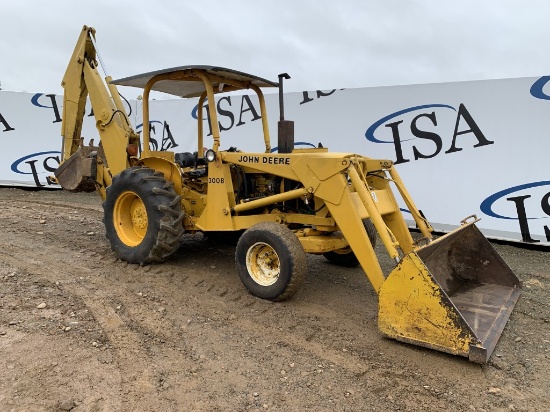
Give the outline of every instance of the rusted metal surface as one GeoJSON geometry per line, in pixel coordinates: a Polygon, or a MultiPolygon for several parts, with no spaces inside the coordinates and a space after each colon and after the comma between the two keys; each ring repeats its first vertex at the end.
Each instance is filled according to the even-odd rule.
{"type": "Polygon", "coordinates": [[[417,253],[449,299],[456,308],[462,319],[469,327],[480,345],[471,345],[470,360],[480,363],[485,363],[491,355],[520,294],[520,281],[474,224],[464,226],[421,249],[417,253]]]}
{"type": "Polygon", "coordinates": [[[91,147],[81,147],[68,159],[61,164],[54,172],[58,182],[64,189],[76,192],[94,192],[96,189],[96,175],[97,171],[96,158],[93,154],[95,148],[91,147]]]}

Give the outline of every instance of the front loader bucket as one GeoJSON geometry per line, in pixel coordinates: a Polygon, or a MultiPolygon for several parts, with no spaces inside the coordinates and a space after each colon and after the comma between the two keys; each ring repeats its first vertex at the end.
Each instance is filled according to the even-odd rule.
{"type": "Polygon", "coordinates": [[[489,359],[503,330],[520,293],[519,280],[474,224],[470,223],[405,256],[387,278],[379,290],[379,330],[388,337],[453,354],[469,357],[470,361],[483,364],[489,359]]]}

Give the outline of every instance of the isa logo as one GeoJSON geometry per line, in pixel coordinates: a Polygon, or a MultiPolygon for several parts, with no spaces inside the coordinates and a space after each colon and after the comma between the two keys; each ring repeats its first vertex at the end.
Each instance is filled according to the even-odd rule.
{"type": "MultiPolygon", "coordinates": [[[[550,215],[550,181],[537,181],[519,185],[504,189],[487,197],[480,205],[480,209],[484,214],[493,218],[504,220],[513,220],[517,221],[523,241],[529,243],[537,243],[541,241],[533,238],[531,232],[538,233],[544,232],[547,241],[550,242],[550,230],[548,226],[550,215]]],[[[550,76],[542,76],[533,83],[529,91],[534,98],[542,100],[550,100],[550,76]]]]}
{"type": "Polygon", "coordinates": [[[532,239],[531,232],[533,228],[539,232],[543,230],[546,236],[546,240],[550,242],[550,230],[548,225],[550,214],[550,181],[538,181],[508,188],[493,194],[485,199],[480,206],[480,210],[486,215],[497,219],[512,220],[517,220],[523,241],[529,243],[537,243],[541,240],[532,239]]]}
{"type": "Polygon", "coordinates": [[[538,99],[545,100],[550,100],[550,95],[549,95],[544,91],[545,87],[550,81],[550,76],[543,76],[533,83],[533,84],[530,89],[530,94],[534,97],[538,99]]]}
{"type": "Polygon", "coordinates": [[[31,99],[31,103],[35,106],[40,108],[51,109],[53,112],[54,119],[52,123],[58,123],[62,121],[58,105],[55,94],[48,94],[44,95],[43,93],[35,93],[31,99]]]}
{"type": "Polygon", "coordinates": [[[11,165],[12,172],[25,175],[32,175],[35,183],[36,187],[44,187],[47,185],[56,185],[46,175],[44,184],[41,181],[41,176],[45,174],[53,173],[59,165],[60,161],[60,151],[46,151],[44,152],[36,152],[22,157],[14,161],[11,165]]]}
{"type": "MultiPolygon", "coordinates": [[[[52,123],[58,123],[62,121],[60,110],[64,107],[58,103],[58,98],[63,99],[63,96],[58,96],[54,94],[49,94],[37,93],[32,96],[31,101],[32,105],[44,109],[51,109],[53,115],[53,119],[52,123]]],[[[128,116],[132,115],[132,106],[128,100],[124,96],[119,93],[128,116]]],[[[87,110],[89,110],[87,117],[91,117],[95,115],[94,114],[88,97],[87,102],[87,110]]]]}
{"type": "MultiPolygon", "coordinates": [[[[149,142],[150,150],[157,151],[166,151],[170,149],[174,148],[178,146],[170,129],[169,125],[166,121],[150,120],[149,123],[149,142]]],[[[136,133],[141,133],[143,129],[143,123],[136,126],[136,133]]]]}
{"type": "Polygon", "coordinates": [[[393,145],[395,152],[395,164],[433,158],[440,155],[449,154],[461,151],[466,147],[478,148],[495,143],[486,137],[464,104],[460,103],[458,107],[445,104],[434,103],[406,108],[390,114],[380,119],[371,125],[365,133],[366,139],[372,143],[393,145]]]}

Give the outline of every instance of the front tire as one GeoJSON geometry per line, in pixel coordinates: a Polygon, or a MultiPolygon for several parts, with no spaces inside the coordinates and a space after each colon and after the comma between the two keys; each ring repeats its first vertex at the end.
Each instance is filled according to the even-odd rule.
{"type": "Polygon", "coordinates": [[[281,224],[270,222],[265,222],[254,225],[243,233],[237,245],[235,258],[237,270],[242,282],[252,295],[268,300],[279,301],[290,299],[303,283],[307,270],[307,261],[305,252],[296,235],[285,226],[281,224]]]}
{"type": "MultiPolygon", "coordinates": [[[[330,262],[336,265],[344,267],[357,267],[359,264],[359,262],[351,247],[347,246],[346,248],[341,249],[324,253],[323,256],[330,262]]],[[[366,231],[373,248],[375,247],[377,238],[377,234],[376,229],[374,225],[370,219],[363,219],[363,225],[366,231]]]]}
{"type": "Polygon", "coordinates": [[[106,236],[110,243],[112,249],[120,259],[130,263],[141,264],[164,261],[179,248],[179,242],[184,232],[182,223],[184,215],[180,203],[181,197],[176,194],[172,183],[167,181],[161,173],[145,167],[133,167],[123,171],[113,178],[113,182],[107,189],[107,195],[104,204],[104,220],[106,231],[106,236]]]}

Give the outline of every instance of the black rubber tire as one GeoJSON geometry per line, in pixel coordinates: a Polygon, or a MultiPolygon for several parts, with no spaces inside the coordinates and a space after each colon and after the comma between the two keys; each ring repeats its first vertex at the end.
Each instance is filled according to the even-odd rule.
{"type": "MultiPolygon", "coordinates": [[[[354,253],[349,246],[347,248],[336,251],[327,252],[322,255],[330,262],[336,265],[344,267],[356,267],[360,264],[358,260],[354,253]]],[[[370,219],[363,219],[363,224],[366,230],[369,239],[374,249],[376,244],[377,236],[376,228],[370,219]]]]}
{"type": "Polygon", "coordinates": [[[307,272],[307,261],[306,254],[297,236],[284,225],[272,222],[263,222],[255,225],[244,232],[240,238],[235,253],[236,267],[242,282],[251,294],[257,297],[273,301],[281,301],[289,299],[294,295],[303,283],[307,272]],[[270,261],[267,265],[263,259],[268,255],[267,251],[275,253],[276,262],[274,272],[279,272],[273,277],[272,284],[262,284],[254,277],[258,278],[258,270],[251,275],[247,266],[247,260],[252,266],[269,265],[270,261]],[[263,258],[255,259],[255,253],[261,254],[263,258]]]}
{"type": "Polygon", "coordinates": [[[240,229],[239,231],[214,231],[204,232],[204,235],[208,240],[220,245],[229,246],[235,247],[237,245],[238,241],[243,233],[240,229]]]}
{"type": "Polygon", "coordinates": [[[180,204],[181,198],[175,191],[172,182],[167,181],[161,173],[145,167],[133,167],[123,171],[113,178],[113,182],[107,189],[106,199],[103,204],[104,212],[104,222],[106,230],[106,236],[110,243],[112,249],[121,260],[136,264],[144,264],[164,261],[178,249],[184,230],[182,222],[184,217],[180,204]],[[119,217],[124,213],[124,207],[128,202],[121,204],[126,199],[139,198],[146,215],[146,222],[140,230],[145,233],[134,236],[134,244],[128,240],[124,241],[117,231],[117,224],[120,229],[124,225],[125,233],[131,234],[133,223],[129,210],[124,224],[119,217]]]}

